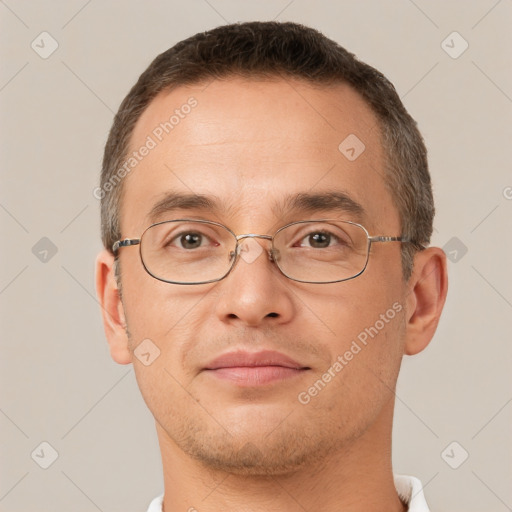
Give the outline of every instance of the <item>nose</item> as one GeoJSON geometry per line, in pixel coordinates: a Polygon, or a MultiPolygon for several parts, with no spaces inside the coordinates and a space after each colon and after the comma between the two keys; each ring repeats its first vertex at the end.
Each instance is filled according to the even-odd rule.
{"type": "MultiPolygon", "coordinates": [[[[254,327],[279,324],[288,322],[293,316],[295,310],[292,293],[287,278],[282,275],[270,256],[269,249],[262,246],[270,244],[267,240],[259,242],[255,237],[245,237],[239,241],[236,265],[228,276],[219,283],[219,293],[216,305],[216,315],[224,322],[254,327]]],[[[261,236],[257,238],[271,238],[265,236],[261,236]]]]}

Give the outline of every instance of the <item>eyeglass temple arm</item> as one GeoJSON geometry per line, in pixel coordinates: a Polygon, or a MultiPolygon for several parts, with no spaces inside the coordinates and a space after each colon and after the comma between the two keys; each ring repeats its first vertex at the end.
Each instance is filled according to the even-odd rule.
{"type": "Polygon", "coordinates": [[[422,249],[426,249],[427,246],[418,242],[417,242],[409,237],[405,236],[394,237],[392,236],[369,236],[368,238],[370,242],[394,242],[396,241],[406,243],[411,243],[422,249]]]}
{"type": "Polygon", "coordinates": [[[123,239],[125,240],[120,240],[115,242],[112,247],[112,252],[116,253],[120,247],[126,247],[140,244],[140,239],[123,239]]]}
{"type": "Polygon", "coordinates": [[[403,237],[383,236],[370,236],[369,239],[372,242],[390,242],[395,241],[408,242],[411,240],[407,237],[403,237]]]}

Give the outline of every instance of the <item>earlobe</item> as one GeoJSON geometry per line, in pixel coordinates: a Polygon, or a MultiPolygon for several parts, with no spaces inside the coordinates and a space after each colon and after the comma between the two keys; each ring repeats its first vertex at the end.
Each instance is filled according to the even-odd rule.
{"type": "Polygon", "coordinates": [[[414,269],[408,284],[408,295],[406,299],[406,338],[404,350],[406,355],[413,355],[422,351],[431,340],[436,330],[446,298],[448,283],[446,257],[444,252],[440,248],[430,247],[416,254],[414,262],[414,269]]]}
{"type": "Polygon", "coordinates": [[[132,362],[131,353],[129,349],[129,342],[126,330],[126,322],[124,311],[116,281],[114,270],[114,256],[109,252],[104,250],[98,254],[96,261],[96,290],[99,302],[102,309],[102,315],[105,333],[110,349],[111,356],[114,361],[120,364],[128,364],[132,362]]]}

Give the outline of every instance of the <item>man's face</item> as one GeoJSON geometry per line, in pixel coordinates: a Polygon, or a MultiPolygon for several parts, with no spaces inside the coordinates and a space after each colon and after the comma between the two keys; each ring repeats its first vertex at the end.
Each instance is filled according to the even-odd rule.
{"type": "MultiPolygon", "coordinates": [[[[194,286],[169,284],[153,279],[143,268],[137,248],[123,248],[120,252],[124,311],[130,336],[130,351],[148,338],[161,352],[149,366],[132,357],[141,393],[158,423],[160,438],[211,466],[240,472],[269,474],[282,472],[312,461],[355,441],[393,410],[393,391],[403,351],[406,288],[401,275],[400,243],[373,244],[366,272],[353,280],[330,284],[297,283],[283,276],[263,251],[256,259],[240,258],[232,272],[222,281],[194,286]],[[300,370],[251,369],[207,370],[219,356],[234,352],[257,353],[274,350],[297,362],[300,370]]],[[[131,152],[139,149],[151,136],[157,143],[125,179],[121,219],[122,237],[138,237],[153,222],[183,218],[206,219],[224,224],[237,234],[273,234],[278,228],[294,221],[330,218],[361,222],[371,235],[400,235],[400,220],[384,181],[384,156],[376,118],[360,97],[346,85],[316,88],[292,80],[263,81],[232,79],[179,88],[159,95],[138,120],[131,143],[131,152]],[[365,208],[362,217],[339,208],[287,209],[285,200],[298,194],[319,195],[330,193],[345,194],[365,208]],[[187,206],[161,212],[151,220],[148,212],[168,194],[207,196],[218,205],[215,210],[187,206]],[[197,101],[171,130],[158,141],[154,130],[192,97],[197,101]],[[351,151],[343,153],[337,147],[352,133],[366,146],[354,161],[351,151]]],[[[263,248],[268,249],[268,241],[256,239],[263,248]]]]}

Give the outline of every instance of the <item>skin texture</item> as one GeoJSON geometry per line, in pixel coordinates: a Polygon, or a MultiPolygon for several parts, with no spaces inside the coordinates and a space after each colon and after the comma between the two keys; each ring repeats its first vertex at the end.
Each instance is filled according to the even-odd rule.
{"type": "MultiPolygon", "coordinates": [[[[430,248],[416,255],[413,274],[407,283],[402,278],[400,243],[374,243],[367,268],[361,276],[347,282],[319,285],[294,282],[281,275],[264,253],[249,264],[241,258],[229,276],[220,282],[195,286],[172,285],[152,279],[142,267],[137,246],[120,250],[122,303],[114,276],[112,255],[105,250],[97,258],[97,291],[102,306],[106,334],[113,359],[120,364],[133,363],[141,393],[154,416],[162,455],[165,486],[164,510],[232,511],[367,510],[388,512],[403,510],[393,485],[391,462],[391,435],[395,385],[403,355],[422,351],[434,335],[447,292],[446,259],[440,248],[430,248]],[[202,370],[213,358],[232,350],[260,351],[277,350],[309,368],[292,378],[262,386],[239,386],[202,370]],[[372,326],[396,303],[402,308],[306,405],[296,398],[320,379],[365,328],[372,326]],[[160,356],[146,367],[132,353],[140,342],[148,338],[160,349],[160,356]]],[[[219,201],[219,210],[183,209],[161,214],[158,221],[191,216],[223,223],[237,233],[271,234],[290,221],[331,217],[355,220],[353,214],[334,211],[307,212],[276,207],[285,195],[300,193],[345,192],[362,205],[366,213],[361,222],[371,235],[400,236],[400,219],[383,179],[384,158],[376,118],[357,93],[347,86],[315,87],[291,80],[262,81],[236,78],[184,87],[162,93],[153,101],[137,123],[132,140],[132,150],[139,148],[154,129],[192,96],[198,104],[125,178],[121,221],[122,237],[138,238],[150,222],[147,216],[153,205],[169,192],[214,196],[219,201]],[[355,134],[367,147],[355,161],[349,161],[337,148],[349,134],[355,134]]],[[[265,250],[268,242],[257,240],[265,250]]]]}

